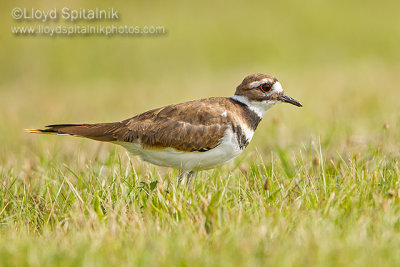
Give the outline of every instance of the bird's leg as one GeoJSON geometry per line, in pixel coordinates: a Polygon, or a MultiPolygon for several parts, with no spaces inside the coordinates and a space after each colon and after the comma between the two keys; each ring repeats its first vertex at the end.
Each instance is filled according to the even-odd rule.
{"type": "Polygon", "coordinates": [[[190,190],[193,178],[193,177],[195,173],[194,171],[191,171],[187,174],[186,179],[186,184],[189,190],[190,190]]]}
{"type": "Polygon", "coordinates": [[[187,172],[180,170],[179,170],[178,185],[178,189],[184,179],[187,175],[187,172]]]}
{"type": "Polygon", "coordinates": [[[179,171],[178,184],[178,188],[185,180],[186,178],[186,186],[187,186],[189,190],[191,186],[192,179],[195,173],[194,171],[186,172],[181,170],[179,171]]]}

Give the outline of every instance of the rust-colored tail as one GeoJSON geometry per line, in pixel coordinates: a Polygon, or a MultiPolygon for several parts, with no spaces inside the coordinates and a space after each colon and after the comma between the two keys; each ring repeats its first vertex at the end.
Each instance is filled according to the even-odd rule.
{"type": "Polygon", "coordinates": [[[31,133],[51,134],[62,135],[68,135],[75,136],[84,137],[100,141],[113,141],[117,140],[115,134],[115,130],[122,126],[120,122],[116,122],[114,123],[110,123],[88,124],[63,124],[49,125],[45,127],[48,129],[25,129],[26,132],[31,133]]]}

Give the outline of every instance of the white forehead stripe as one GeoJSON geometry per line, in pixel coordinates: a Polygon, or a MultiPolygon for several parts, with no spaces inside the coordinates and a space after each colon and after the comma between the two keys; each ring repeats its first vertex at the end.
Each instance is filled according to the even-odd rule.
{"type": "Polygon", "coordinates": [[[282,86],[281,86],[280,82],[277,81],[277,83],[276,81],[272,87],[272,90],[277,93],[279,93],[283,92],[282,86]]]}

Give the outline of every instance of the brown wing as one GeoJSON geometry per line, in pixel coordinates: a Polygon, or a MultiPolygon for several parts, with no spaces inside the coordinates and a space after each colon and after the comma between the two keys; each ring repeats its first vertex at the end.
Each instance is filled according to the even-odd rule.
{"type": "Polygon", "coordinates": [[[91,124],[59,124],[46,126],[48,129],[27,129],[28,132],[35,133],[41,133],[63,135],[71,135],[84,137],[100,141],[140,142],[142,146],[150,148],[172,148],[182,151],[206,151],[215,147],[219,144],[226,132],[229,122],[230,116],[225,116],[221,115],[226,111],[226,106],[231,102],[226,98],[211,98],[172,105],[146,112],[129,119],[120,122],[91,124]]]}
{"type": "Polygon", "coordinates": [[[220,143],[227,129],[227,117],[221,114],[226,110],[211,99],[194,101],[168,106],[143,113],[120,123],[126,126],[114,130],[114,135],[118,141],[129,142],[134,142],[138,140],[142,146],[152,148],[172,148],[182,151],[206,151],[215,147],[220,143]]]}

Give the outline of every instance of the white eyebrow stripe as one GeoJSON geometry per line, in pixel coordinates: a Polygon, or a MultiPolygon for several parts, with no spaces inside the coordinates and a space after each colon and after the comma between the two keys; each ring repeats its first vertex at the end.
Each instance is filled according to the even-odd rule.
{"type": "Polygon", "coordinates": [[[267,79],[261,79],[263,80],[253,82],[251,83],[250,84],[249,88],[255,88],[261,85],[262,84],[267,83],[270,81],[267,79]]]}

